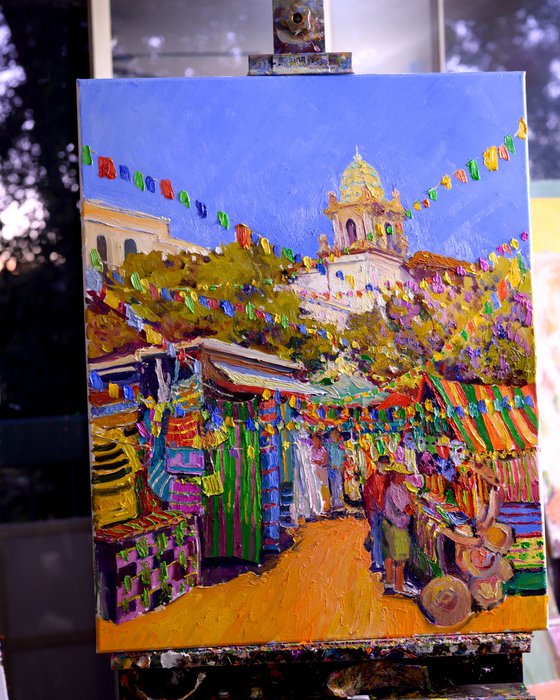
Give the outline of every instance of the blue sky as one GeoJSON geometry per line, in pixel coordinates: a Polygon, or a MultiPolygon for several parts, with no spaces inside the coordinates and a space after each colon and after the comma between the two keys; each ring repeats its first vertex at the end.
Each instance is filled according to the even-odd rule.
{"type": "Polygon", "coordinates": [[[170,178],[176,192],[187,189],[193,204],[190,210],[161,196],[156,182],[156,194],[138,191],[130,181],[99,179],[95,166],[82,166],[83,197],[130,209],[169,218],[174,236],[211,247],[233,240],[234,232],[221,229],[215,213],[225,210],[233,221],[241,221],[274,242],[311,256],[316,253],[318,235],[325,232],[332,242],[332,223],[323,215],[330,189],[338,193],[339,178],[358,148],[363,158],[378,170],[386,193],[398,187],[403,203],[409,206],[448,173],[465,166],[469,159],[477,157],[482,180],[464,185],[454,179],[450,192],[440,187],[438,200],[405,224],[412,251],[424,249],[473,260],[528,229],[527,155],[525,142],[515,138],[516,154],[491,174],[482,164],[482,153],[488,146],[501,144],[505,134],[515,134],[519,118],[525,113],[523,74],[466,73],[445,75],[207,78],[79,81],[81,142],[90,146],[95,155],[111,156],[118,170],[119,163],[157,179],[170,178]],[[208,219],[197,217],[194,199],[208,205],[208,219]]]}

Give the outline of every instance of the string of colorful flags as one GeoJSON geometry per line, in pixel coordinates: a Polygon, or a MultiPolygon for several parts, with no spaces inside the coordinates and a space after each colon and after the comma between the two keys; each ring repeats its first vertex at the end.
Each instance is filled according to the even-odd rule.
{"type": "MultiPolygon", "coordinates": [[[[325,262],[328,260],[332,262],[346,251],[331,252],[327,258],[314,258],[294,251],[288,247],[284,247],[271,243],[269,239],[240,221],[236,221],[224,211],[218,210],[216,214],[216,220],[223,229],[228,230],[231,225],[235,225],[237,242],[243,247],[260,246],[266,254],[273,254],[293,265],[303,265],[307,270],[316,269],[323,275],[327,274],[325,262]]],[[[181,190],[175,196],[175,190],[169,178],[158,179],[151,176],[146,176],[139,170],[135,170],[126,165],[118,165],[118,172],[112,157],[97,155],[98,177],[110,180],[120,179],[132,183],[138,190],[155,193],[159,186],[160,195],[169,200],[176,200],[187,208],[191,208],[191,197],[185,188],[181,190]]],[[[504,143],[499,146],[491,146],[485,150],[482,157],[484,165],[491,171],[498,170],[498,159],[509,160],[510,155],[515,153],[514,137],[526,140],[527,128],[525,120],[521,117],[515,136],[505,135],[504,143]]],[[[420,210],[430,207],[430,203],[438,199],[438,189],[441,185],[448,190],[452,188],[452,178],[448,175],[443,175],[439,184],[427,190],[427,198],[415,201],[411,209],[420,210]]],[[[93,166],[93,157],[96,152],[88,145],[83,145],[82,150],[82,164],[93,166]]],[[[477,159],[468,160],[467,166],[472,180],[481,180],[477,159]]],[[[196,199],[194,203],[199,217],[205,220],[208,216],[208,205],[196,199]]],[[[464,169],[458,169],[453,173],[457,180],[464,183],[469,182],[464,169]]],[[[355,283],[352,275],[346,275],[340,270],[335,274],[342,280],[347,280],[352,289],[355,283]]],[[[412,210],[405,210],[407,218],[413,218],[412,210]]],[[[481,259],[480,263],[483,270],[486,262],[481,259]]],[[[371,232],[367,237],[372,241],[374,237],[371,232]]]]}
{"type": "MultiPolygon", "coordinates": [[[[81,158],[84,165],[93,166],[95,154],[97,158],[98,178],[113,180],[119,179],[132,184],[140,191],[155,194],[158,189],[161,196],[166,199],[177,201],[186,208],[190,209],[193,202],[190,195],[186,189],[182,189],[176,193],[170,179],[166,178],[159,179],[154,177],[145,175],[141,170],[136,170],[126,165],[118,165],[118,169],[111,157],[99,155],[90,145],[83,145],[81,158]]],[[[326,274],[322,259],[315,258],[296,252],[291,248],[280,246],[270,242],[267,236],[259,233],[241,221],[235,219],[225,211],[217,210],[215,220],[225,231],[235,226],[237,242],[243,247],[248,248],[252,245],[260,246],[266,254],[273,254],[277,257],[293,264],[302,264],[308,269],[317,267],[322,274],[326,274]]],[[[194,209],[200,219],[207,219],[209,215],[209,207],[205,202],[194,199],[194,209]]]]}
{"type": "MultiPolygon", "coordinates": [[[[182,303],[192,313],[201,308],[219,312],[230,319],[241,315],[252,321],[259,319],[268,325],[287,330],[305,337],[322,338],[341,348],[349,347],[349,342],[342,336],[329,330],[291,321],[286,314],[271,313],[258,308],[251,300],[244,304],[231,302],[230,300],[202,295],[189,288],[173,290],[158,286],[139,276],[137,272],[133,272],[129,278],[131,286],[137,291],[149,295],[152,300],[176,301],[182,303]]],[[[145,319],[134,308],[135,304],[123,302],[116,293],[99,279],[94,280],[90,277],[88,284],[89,291],[94,292],[100,300],[125,317],[127,324],[140,332],[144,331],[147,342],[153,345],[162,345],[164,337],[145,319]]],[[[123,285],[125,280],[117,273],[117,279],[113,273],[113,279],[123,285]]]]}
{"type": "MultiPolygon", "coordinates": [[[[246,431],[256,431],[270,428],[293,430],[298,428],[297,414],[304,416],[313,424],[325,427],[335,424],[346,424],[360,434],[385,434],[420,425],[424,422],[434,423],[436,428],[444,421],[457,417],[464,419],[468,416],[477,419],[484,415],[502,414],[517,409],[534,409],[535,405],[532,396],[519,390],[504,395],[499,392],[492,398],[482,398],[464,405],[451,403],[441,408],[429,398],[419,401],[412,400],[405,406],[393,406],[385,408],[376,408],[374,404],[367,406],[343,406],[335,404],[330,397],[327,402],[309,401],[292,393],[284,394],[277,389],[273,391],[265,389],[260,397],[263,402],[274,401],[281,410],[274,412],[271,420],[265,420],[254,417],[246,421],[246,431]]],[[[196,392],[174,400],[156,401],[153,397],[141,395],[138,385],[104,380],[96,370],[91,370],[89,376],[90,387],[97,392],[105,392],[114,400],[122,399],[122,404],[112,404],[106,409],[122,410],[142,403],[153,412],[151,424],[156,427],[156,433],[161,427],[164,412],[168,410],[176,417],[193,416],[208,428],[221,429],[235,427],[235,422],[231,416],[223,415],[216,404],[209,409],[200,406],[197,402],[202,396],[200,389],[196,392]]],[[[423,433],[421,438],[429,443],[425,449],[434,448],[433,439],[423,433]]],[[[178,356],[178,362],[185,359],[178,356]]]]}
{"type": "MultiPolygon", "coordinates": [[[[492,173],[498,170],[500,160],[506,162],[516,153],[514,138],[525,140],[527,136],[527,124],[523,117],[519,119],[517,131],[514,135],[506,134],[501,145],[492,145],[485,149],[480,157],[470,159],[466,164],[466,168],[458,168],[452,174],[457,181],[466,185],[470,181],[481,181],[479,161],[492,173]]],[[[410,209],[405,210],[406,218],[413,218],[413,211],[419,211],[430,208],[431,204],[438,200],[439,189],[451,190],[453,185],[453,178],[448,174],[444,174],[436,185],[427,189],[424,197],[416,200],[410,209]]]]}

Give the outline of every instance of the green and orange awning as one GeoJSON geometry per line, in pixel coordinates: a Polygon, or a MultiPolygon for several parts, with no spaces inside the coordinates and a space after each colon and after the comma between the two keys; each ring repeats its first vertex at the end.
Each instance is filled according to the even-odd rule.
{"type": "Polygon", "coordinates": [[[534,448],[537,444],[538,422],[536,403],[535,385],[531,384],[521,387],[497,385],[470,384],[442,379],[428,374],[425,380],[432,390],[441,408],[446,414],[457,436],[473,452],[507,451],[512,452],[534,448]]]}

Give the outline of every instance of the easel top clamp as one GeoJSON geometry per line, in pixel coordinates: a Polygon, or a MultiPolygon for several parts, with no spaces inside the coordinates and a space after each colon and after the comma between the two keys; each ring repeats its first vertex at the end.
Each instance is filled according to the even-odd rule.
{"type": "Polygon", "coordinates": [[[296,3],[291,0],[273,0],[273,28],[274,54],[249,55],[249,76],[282,75],[289,75],[352,74],[352,52],[331,53],[325,50],[324,0],[305,0],[296,3]]]}

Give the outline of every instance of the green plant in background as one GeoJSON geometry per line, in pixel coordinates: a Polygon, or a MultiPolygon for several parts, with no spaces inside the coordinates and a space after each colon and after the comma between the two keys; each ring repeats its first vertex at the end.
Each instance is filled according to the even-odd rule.
{"type": "Polygon", "coordinates": [[[129,612],[129,603],[128,599],[124,598],[122,602],[122,607],[123,611],[125,614],[129,612]]]}
{"type": "Polygon", "coordinates": [[[151,572],[149,568],[146,564],[143,564],[140,576],[141,580],[141,582],[145,585],[150,585],[151,581],[151,572]]]}
{"type": "Polygon", "coordinates": [[[125,549],[124,549],[119,552],[119,556],[126,562],[130,561],[129,560],[129,551],[125,549]]]}
{"type": "Polygon", "coordinates": [[[144,588],[141,595],[142,602],[145,608],[148,608],[150,604],[150,594],[148,589],[144,588]]]}
{"type": "Polygon", "coordinates": [[[163,584],[167,581],[168,577],[168,568],[166,563],[162,561],[159,567],[159,578],[161,583],[163,584]]]}
{"type": "Polygon", "coordinates": [[[166,550],[168,541],[166,535],[163,533],[159,533],[156,538],[156,542],[158,551],[156,556],[161,557],[165,550],[166,550]]]}
{"type": "Polygon", "coordinates": [[[144,537],[136,542],[135,547],[140,558],[146,558],[149,554],[149,546],[147,541],[144,537]]]}
{"type": "Polygon", "coordinates": [[[173,589],[171,584],[169,583],[168,583],[162,586],[162,597],[165,603],[166,602],[171,602],[171,601],[173,597],[173,589]]]}
{"type": "Polygon", "coordinates": [[[183,546],[185,538],[186,523],[185,521],[181,521],[174,530],[173,534],[175,538],[176,544],[179,546],[183,546]]]}
{"type": "Polygon", "coordinates": [[[126,575],[123,580],[123,585],[126,592],[130,592],[132,589],[132,580],[131,576],[127,575],[126,575]]]}
{"type": "Polygon", "coordinates": [[[178,557],[178,561],[181,566],[186,570],[187,568],[187,558],[185,553],[182,549],[179,553],[178,557]]]}

